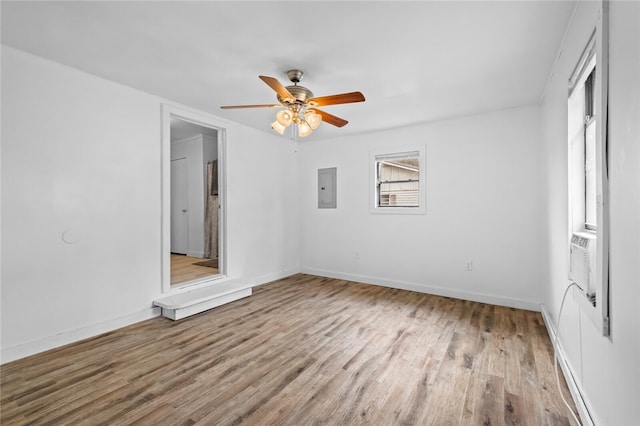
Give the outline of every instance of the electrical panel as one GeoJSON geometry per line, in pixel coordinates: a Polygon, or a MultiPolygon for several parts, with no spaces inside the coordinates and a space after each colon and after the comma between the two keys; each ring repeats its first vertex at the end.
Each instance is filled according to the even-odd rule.
{"type": "Polygon", "coordinates": [[[318,169],[318,208],[337,208],[337,196],[336,192],[337,186],[337,167],[318,169]]]}

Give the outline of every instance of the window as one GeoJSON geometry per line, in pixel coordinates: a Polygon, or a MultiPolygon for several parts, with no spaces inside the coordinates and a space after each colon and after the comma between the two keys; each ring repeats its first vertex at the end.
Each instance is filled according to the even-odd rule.
{"type": "Polygon", "coordinates": [[[585,184],[585,216],[584,221],[586,229],[593,230],[597,230],[596,211],[596,121],[594,105],[594,91],[595,75],[596,69],[594,68],[586,79],[584,89],[585,114],[584,115],[584,141],[585,157],[584,162],[585,184]]]}
{"type": "Polygon", "coordinates": [[[592,46],[586,52],[584,58],[578,66],[570,82],[569,113],[570,153],[570,179],[571,213],[572,232],[597,231],[597,150],[596,141],[597,119],[595,108],[595,95],[596,61],[592,46]]]}
{"type": "Polygon", "coordinates": [[[372,153],[373,197],[373,203],[372,212],[379,213],[424,213],[424,149],[420,147],[415,149],[399,150],[395,152],[372,153]]]}

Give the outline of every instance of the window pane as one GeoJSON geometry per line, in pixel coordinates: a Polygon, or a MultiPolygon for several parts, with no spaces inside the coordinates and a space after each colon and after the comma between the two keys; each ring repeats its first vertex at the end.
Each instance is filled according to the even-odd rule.
{"type": "Polygon", "coordinates": [[[418,152],[380,156],[376,157],[378,207],[419,207],[419,203],[420,199],[419,194],[419,177],[420,169],[418,152]]]}
{"type": "Polygon", "coordinates": [[[596,213],[596,155],[596,122],[594,119],[587,127],[585,133],[585,223],[587,228],[593,229],[597,226],[596,213]]]}
{"type": "Polygon", "coordinates": [[[595,67],[587,78],[584,85],[585,97],[585,120],[587,120],[594,116],[595,110],[594,88],[595,80],[595,67]]]}

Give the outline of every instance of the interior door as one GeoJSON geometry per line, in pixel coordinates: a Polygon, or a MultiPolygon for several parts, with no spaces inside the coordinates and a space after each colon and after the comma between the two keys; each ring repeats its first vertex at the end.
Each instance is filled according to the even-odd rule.
{"type": "Polygon", "coordinates": [[[187,161],[186,158],[171,160],[171,220],[171,253],[186,254],[188,250],[188,233],[189,227],[187,183],[187,161]]]}

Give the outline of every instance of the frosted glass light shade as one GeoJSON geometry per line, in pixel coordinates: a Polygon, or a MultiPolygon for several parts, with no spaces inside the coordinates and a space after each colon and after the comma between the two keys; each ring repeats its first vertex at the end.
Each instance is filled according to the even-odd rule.
{"type": "Polygon", "coordinates": [[[288,110],[280,110],[276,115],[276,121],[280,124],[285,127],[288,127],[292,122],[292,117],[293,119],[292,113],[288,110]]]}
{"type": "Polygon", "coordinates": [[[272,129],[279,133],[279,134],[284,135],[284,133],[286,128],[287,127],[281,124],[277,121],[277,120],[272,123],[271,124],[272,129]]]}
{"type": "Polygon", "coordinates": [[[299,132],[299,136],[301,137],[305,137],[311,134],[313,130],[311,128],[307,123],[303,121],[303,122],[298,125],[299,132]]]}
{"type": "Polygon", "coordinates": [[[322,115],[318,114],[313,111],[308,111],[305,115],[305,119],[308,124],[310,128],[314,130],[318,128],[322,121],[322,115]]]}

